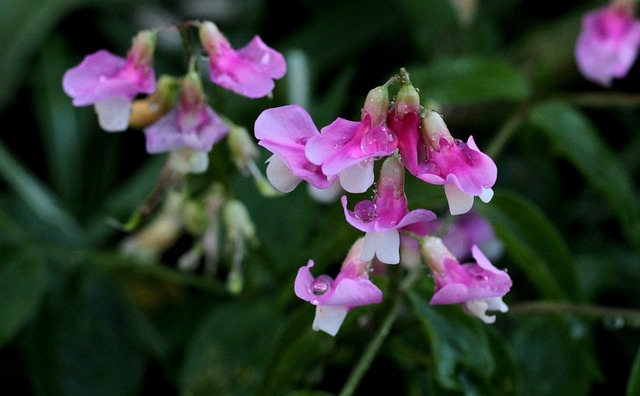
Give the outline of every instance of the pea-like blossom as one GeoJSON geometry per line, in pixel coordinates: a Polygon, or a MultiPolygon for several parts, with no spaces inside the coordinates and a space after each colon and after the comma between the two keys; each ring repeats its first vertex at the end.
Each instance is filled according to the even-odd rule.
{"type": "Polygon", "coordinates": [[[466,143],[461,140],[453,138],[441,116],[433,111],[428,111],[422,121],[422,129],[426,144],[424,148],[425,154],[419,154],[419,158],[422,158],[418,165],[416,177],[431,184],[443,185],[451,214],[456,215],[468,212],[473,206],[474,197],[478,196],[483,202],[489,202],[493,196],[492,188],[497,178],[497,167],[493,160],[479,149],[471,135],[466,143]]]}
{"type": "Polygon", "coordinates": [[[371,260],[375,256],[382,262],[388,264],[397,264],[400,260],[400,237],[399,230],[405,230],[424,236],[428,227],[428,223],[437,217],[434,213],[425,209],[408,210],[407,198],[404,192],[404,169],[402,164],[395,156],[391,156],[386,159],[381,168],[377,188],[377,193],[373,200],[364,200],[357,203],[352,211],[347,208],[347,196],[342,196],[342,204],[347,221],[356,228],[365,232],[364,243],[361,260],[366,261],[371,260]]]}
{"type": "Polygon", "coordinates": [[[510,290],[512,282],[508,274],[504,271],[497,269],[480,250],[476,245],[472,246],[471,250],[475,263],[460,264],[456,257],[449,251],[440,238],[430,236],[425,238],[421,246],[422,254],[433,275],[435,283],[435,290],[430,303],[434,305],[451,304],[461,304],[465,312],[480,319],[486,323],[492,323],[496,320],[495,316],[486,315],[488,310],[493,311],[508,312],[508,307],[501,298],[510,290]]]}
{"type": "Polygon", "coordinates": [[[312,326],[313,330],[321,330],[333,336],[337,334],[348,312],[355,307],[381,303],[383,296],[381,290],[369,279],[370,261],[360,261],[363,239],[361,238],[354,243],[342,264],[340,272],[335,279],[325,274],[314,277],[309,270],[314,266],[314,261],[310,259],[307,265],[300,268],[296,277],[294,285],[295,294],[300,298],[316,306],[316,315],[312,326]]]}
{"type": "Polygon", "coordinates": [[[185,147],[201,152],[207,152],[211,150],[213,145],[229,133],[230,129],[207,103],[200,78],[196,72],[190,72],[181,80],[180,97],[177,104],[174,108],[152,125],[144,129],[147,151],[152,154],[170,151],[185,147]]]}
{"type": "Polygon", "coordinates": [[[584,15],[582,22],[582,28],[576,43],[575,54],[577,65],[583,76],[592,81],[606,87],[611,86],[613,78],[624,78],[633,65],[637,57],[640,44],[640,20],[634,19],[633,2],[617,2],[595,10],[584,15]]]}
{"type": "Polygon", "coordinates": [[[331,124],[321,129],[320,135],[311,138],[305,148],[305,154],[312,163],[322,166],[322,172],[329,177],[338,175],[341,186],[348,192],[355,193],[365,192],[374,183],[374,159],[392,154],[397,147],[398,142],[396,134],[387,126],[386,120],[389,109],[389,101],[387,88],[383,86],[372,89],[367,96],[360,121],[356,122],[338,118],[331,124]]]}
{"type": "Polygon", "coordinates": [[[270,94],[275,86],[274,79],[280,79],[285,75],[287,67],[283,55],[269,47],[263,42],[259,36],[255,36],[246,46],[238,50],[233,49],[227,38],[221,33],[215,24],[209,21],[201,22],[199,31],[200,41],[209,55],[210,65],[210,77],[211,81],[225,88],[250,98],[259,98],[270,94]]]}
{"type": "Polygon", "coordinates": [[[494,258],[499,257],[503,250],[502,242],[498,239],[492,226],[487,220],[472,209],[467,213],[454,217],[451,221],[446,224],[438,224],[439,229],[433,230],[441,233],[443,242],[456,258],[463,260],[471,258],[471,247],[475,245],[479,247],[489,258],[494,258]]]}
{"type": "Polygon", "coordinates": [[[325,189],[332,185],[336,177],[327,177],[322,171],[320,166],[309,161],[305,154],[305,148],[309,140],[320,134],[308,113],[299,105],[288,105],[269,109],[262,112],[255,121],[254,128],[255,137],[259,140],[258,144],[264,147],[274,154],[268,159],[267,177],[274,187],[282,192],[291,192],[303,179],[318,189],[325,189]]]}
{"type": "Polygon", "coordinates": [[[106,50],[100,50],[85,57],[81,63],[65,72],[62,83],[65,93],[71,97],[74,106],[81,106],[94,105],[102,129],[112,132],[127,130],[133,99],[139,94],[149,94],[155,91],[155,73],[152,63],[156,39],[156,34],[150,31],[142,31],[135,36],[132,47],[129,51],[126,59],[115,55],[106,50]]]}

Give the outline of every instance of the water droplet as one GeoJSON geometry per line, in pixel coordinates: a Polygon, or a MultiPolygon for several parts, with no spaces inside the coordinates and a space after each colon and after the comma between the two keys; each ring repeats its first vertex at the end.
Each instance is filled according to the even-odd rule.
{"type": "Polygon", "coordinates": [[[319,303],[320,302],[316,299],[312,299],[311,301],[310,299],[310,303],[314,305],[318,305],[319,303]]]}
{"type": "Polygon", "coordinates": [[[313,281],[309,287],[310,293],[317,296],[321,296],[328,292],[331,288],[332,284],[332,280],[329,276],[321,275],[313,281]]]}
{"type": "Polygon", "coordinates": [[[376,215],[376,205],[373,201],[364,200],[357,203],[354,208],[354,213],[355,217],[364,222],[368,222],[372,220],[376,215]]]}
{"type": "Polygon", "coordinates": [[[345,137],[341,137],[340,139],[335,142],[333,148],[336,150],[342,148],[345,144],[347,140],[347,138],[345,137]]]}
{"type": "Polygon", "coordinates": [[[394,150],[398,143],[396,135],[390,131],[384,126],[377,127],[366,132],[361,141],[361,149],[365,154],[369,155],[381,152],[389,152],[394,150]]]}
{"type": "Polygon", "coordinates": [[[610,330],[620,330],[625,325],[625,321],[623,317],[614,316],[610,316],[603,319],[603,323],[604,327],[610,330]]]}

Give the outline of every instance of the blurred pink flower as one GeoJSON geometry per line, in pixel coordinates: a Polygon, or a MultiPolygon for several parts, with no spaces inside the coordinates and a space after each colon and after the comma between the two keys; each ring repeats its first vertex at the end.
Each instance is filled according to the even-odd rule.
{"type": "Polygon", "coordinates": [[[315,319],[312,326],[314,330],[322,330],[333,336],[337,333],[349,310],[354,307],[380,303],[383,296],[381,290],[370,281],[368,275],[370,267],[370,262],[364,262],[360,260],[363,241],[361,237],[353,245],[343,263],[340,272],[335,280],[328,275],[321,275],[314,278],[309,269],[314,266],[313,260],[309,260],[308,264],[300,268],[296,277],[294,285],[295,294],[300,298],[317,306],[315,319]]]}
{"type": "Polygon", "coordinates": [[[285,75],[287,67],[284,56],[266,45],[259,36],[255,36],[249,44],[237,51],[232,48],[228,40],[218,29],[214,23],[206,21],[201,24],[199,32],[201,43],[208,53],[210,60],[210,77],[211,81],[225,88],[250,98],[259,98],[270,94],[275,85],[273,80],[281,78],[285,75]]]}
{"type": "Polygon", "coordinates": [[[105,50],[101,50],[86,56],[80,64],[66,71],[63,77],[62,85],[66,94],[73,98],[73,105],[78,106],[94,105],[101,126],[104,130],[113,132],[127,130],[133,99],[140,93],[152,94],[155,89],[155,73],[152,63],[156,39],[156,34],[149,31],[142,31],[134,37],[132,47],[129,51],[126,59],[115,55],[105,50]]]}
{"type": "Polygon", "coordinates": [[[611,86],[613,78],[624,78],[634,63],[637,56],[640,43],[640,21],[634,19],[632,8],[633,4],[615,3],[588,13],[582,19],[582,29],[577,40],[575,54],[578,68],[585,78],[606,87],[611,86]]]}
{"type": "Polygon", "coordinates": [[[191,72],[182,79],[180,91],[180,98],[176,107],[170,111],[156,122],[144,130],[147,151],[152,154],[170,151],[183,147],[188,147],[200,151],[207,152],[211,150],[213,145],[229,133],[230,129],[214,111],[207,105],[199,76],[195,72],[191,72]]]}

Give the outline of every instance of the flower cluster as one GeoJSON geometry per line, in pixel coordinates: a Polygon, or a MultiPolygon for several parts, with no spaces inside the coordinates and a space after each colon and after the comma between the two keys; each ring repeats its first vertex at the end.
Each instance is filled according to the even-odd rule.
{"type": "Polygon", "coordinates": [[[210,80],[217,85],[249,98],[258,98],[270,95],[274,87],[274,80],[283,77],[286,71],[285,59],[280,53],[270,48],[257,36],[243,48],[234,51],[227,39],[211,21],[194,21],[175,28],[184,29],[194,27],[198,29],[202,54],[191,53],[190,68],[182,77],[161,76],[157,81],[153,64],[158,31],[144,30],[136,35],[125,59],[103,49],[85,57],[80,64],[70,69],[64,74],[62,83],[64,91],[72,98],[75,106],[93,105],[98,116],[100,126],[106,131],[117,132],[132,127],[144,129],[147,151],[152,154],[168,152],[176,153],[175,167],[184,171],[196,173],[206,170],[208,163],[207,153],[212,149],[213,145],[231,132],[231,126],[208,105],[200,74],[197,69],[197,60],[208,55],[210,80]],[[185,170],[179,164],[188,164],[185,170]]]}
{"type": "Polygon", "coordinates": [[[635,13],[635,0],[615,0],[605,6],[589,12],[582,19],[582,29],[576,43],[575,54],[577,65],[581,73],[589,80],[606,87],[611,87],[613,78],[624,78],[632,67],[637,57],[640,46],[640,20],[634,19],[635,13]]]}
{"type": "MultiPolygon", "coordinates": [[[[480,150],[471,135],[465,142],[452,136],[441,115],[421,106],[418,90],[412,85],[404,69],[383,85],[368,91],[359,121],[352,121],[340,118],[319,130],[306,110],[296,104],[267,109],[255,121],[255,135],[261,145],[273,153],[268,160],[267,176],[275,188],[283,192],[292,192],[303,180],[317,189],[329,189],[337,184],[348,193],[363,193],[373,187],[373,199],[359,201],[350,209],[347,193],[340,197],[346,221],[365,234],[353,246],[336,280],[325,274],[313,279],[309,270],[314,261],[299,270],[295,283],[295,295],[318,306],[313,327],[334,335],[352,307],[381,302],[382,294],[370,281],[367,273],[373,259],[385,264],[399,264],[402,245],[408,235],[422,244],[422,257],[433,272],[442,275],[442,282],[436,284],[436,291],[451,283],[471,287],[472,292],[460,294],[458,298],[436,298],[432,303],[462,303],[468,312],[486,321],[486,309],[496,309],[495,298],[499,298],[509,291],[510,280],[506,273],[495,269],[475,245],[472,250],[480,268],[487,271],[487,282],[468,283],[471,274],[464,275],[469,267],[456,267],[448,261],[438,266],[428,260],[429,235],[436,229],[436,213],[426,209],[409,210],[404,187],[405,171],[426,183],[443,186],[451,215],[463,215],[471,211],[476,197],[487,203],[491,200],[498,170],[493,160],[480,150]],[[375,186],[376,161],[382,161],[375,186]],[[393,87],[398,89],[392,101],[390,91],[393,87]],[[501,286],[493,290],[496,281],[501,286]],[[486,289],[486,293],[477,292],[486,289]]],[[[507,308],[503,303],[496,307],[503,311],[507,308]]]]}

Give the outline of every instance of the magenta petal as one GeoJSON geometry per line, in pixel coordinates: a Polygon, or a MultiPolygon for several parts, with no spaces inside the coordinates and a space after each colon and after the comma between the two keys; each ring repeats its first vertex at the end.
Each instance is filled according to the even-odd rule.
{"type": "Polygon", "coordinates": [[[455,304],[464,302],[468,300],[469,292],[469,288],[463,284],[459,283],[453,283],[445,286],[438,290],[432,297],[429,304],[436,305],[455,304]]]}
{"type": "Polygon", "coordinates": [[[314,280],[314,278],[309,269],[314,266],[313,260],[309,260],[307,265],[300,268],[298,271],[294,284],[294,290],[296,295],[303,300],[307,301],[311,301],[311,296],[309,292],[309,288],[314,280]]]}
{"type": "Polygon", "coordinates": [[[347,197],[348,196],[344,195],[341,197],[341,201],[346,219],[352,226],[362,231],[366,232],[370,232],[375,230],[375,221],[365,222],[361,220],[357,217],[353,211],[348,210],[347,205],[347,197]]]}
{"type": "Polygon", "coordinates": [[[471,246],[472,257],[476,260],[477,265],[484,269],[490,272],[497,274],[503,273],[504,272],[496,268],[476,245],[471,246]]]}
{"type": "Polygon", "coordinates": [[[383,296],[381,290],[374,284],[370,280],[362,278],[350,279],[352,278],[338,278],[336,281],[335,290],[329,301],[328,301],[323,305],[329,305],[353,307],[372,304],[376,304],[381,302],[383,296]]]}
{"type": "Polygon", "coordinates": [[[432,211],[424,209],[417,209],[410,212],[402,218],[402,219],[397,225],[397,229],[403,228],[416,223],[424,223],[432,221],[438,217],[432,211]]]}
{"type": "Polygon", "coordinates": [[[343,170],[359,162],[366,157],[360,148],[360,142],[355,142],[354,137],[360,127],[360,122],[349,121],[338,117],[335,121],[321,130],[321,134],[311,139],[306,147],[305,152],[310,161],[318,165],[322,165],[324,173],[328,175],[335,175],[339,173],[343,170]]]}
{"type": "Polygon", "coordinates": [[[281,54],[266,45],[259,36],[255,36],[249,44],[237,52],[242,56],[242,57],[252,61],[254,68],[270,78],[277,79],[282,78],[285,74],[287,69],[285,59],[281,54]]]}
{"type": "Polygon", "coordinates": [[[97,101],[112,96],[122,96],[133,97],[135,90],[131,90],[131,83],[118,79],[114,79],[126,63],[125,59],[117,56],[105,50],[101,50],[86,56],[81,63],[77,66],[68,70],[63,77],[63,89],[73,100],[74,106],[83,106],[95,103],[97,101]]]}

